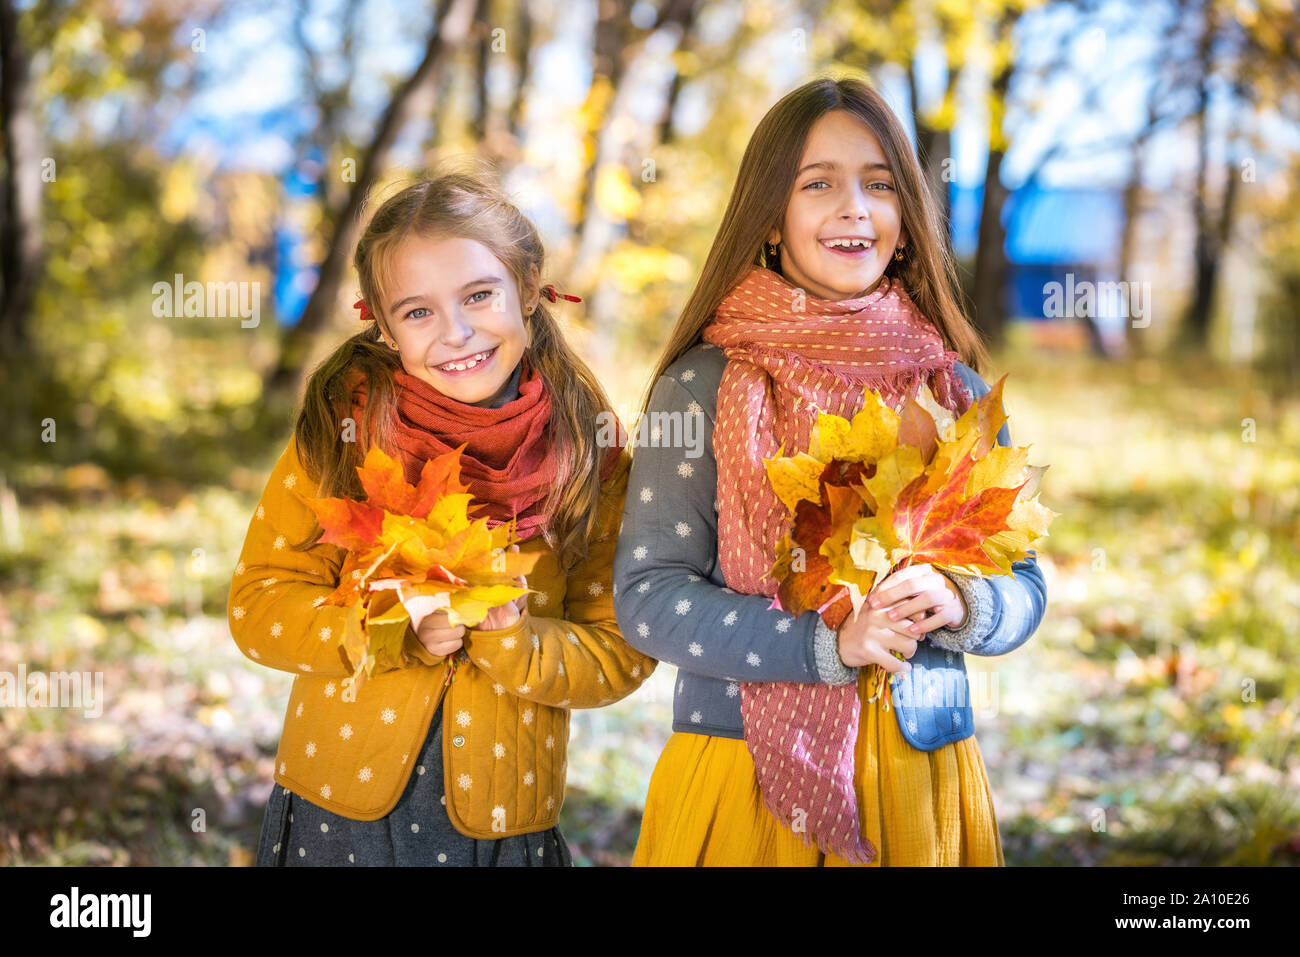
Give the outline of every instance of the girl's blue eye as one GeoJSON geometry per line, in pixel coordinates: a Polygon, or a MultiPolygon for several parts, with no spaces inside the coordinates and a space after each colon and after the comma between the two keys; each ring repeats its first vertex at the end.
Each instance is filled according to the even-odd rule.
{"type": "Polygon", "coordinates": [[[883,186],[887,190],[892,190],[893,188],[890,184],[882,182],[879,182],[870,184],[870,186],[883,186]]]}
{"type": "Polygon", "coordinates": [[[483,296],[491,296],[492,292],[488,290],[480,290],[469,297],[468,301],[472,303],[475,302],[480,302],[484,300],[478,299],[474,297],[483,296]]]}
{"type": "Polygon", "coordinates": [[[428,310],[424,307],[417,307],[413,309],[406,314],[405,318],[414,318],[416,312],[427,312],[428,310]]]}

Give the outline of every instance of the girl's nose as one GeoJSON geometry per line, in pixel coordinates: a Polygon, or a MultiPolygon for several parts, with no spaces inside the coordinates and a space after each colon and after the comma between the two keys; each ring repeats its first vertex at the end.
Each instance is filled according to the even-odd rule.
{"type": "Polygon", "coordinates": [[[466,342],[473,334],[473,329],[458,312],[452,312],[449,321],[445,324],[440,338],[443,343],[449,346],[459,346],[466,342]]]}
{"type": "Polygon", "coordinates": [[[845,205],[840,214],[842,218],[851,219],[859,222],[870,218],[869,211],[870,207],[866,197],[860,188],[855,187],[848,191],[845,205]]]}

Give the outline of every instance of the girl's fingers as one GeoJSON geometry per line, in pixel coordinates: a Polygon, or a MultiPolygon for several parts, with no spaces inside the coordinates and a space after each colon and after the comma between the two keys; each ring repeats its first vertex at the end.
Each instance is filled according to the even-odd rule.
{"type": "Polygon", "coordinates": [[[942,605],[942,600],[936,596],[927,592],[913,597],[885,610],[884,613],[889,620],[895,622],[905,622],[919,613],[924,614],[942,605]]]}
{"type": "Polygon", "coordinates": [[[876,585],[876,589],[881,591],[911,579],[928,569],[929,565],[911,565],[889,574],[876,585]]]}
{"type": "Polygon", "coordinates": [[[922,635],[949,623],[947,615],[934,614],[930,614],[916,622],[909,624],[909,629],[915,635],[922,635]]]}
{"type": "Polygon", "coordinates": [[[462,639],[466,630],[464,625],[458,625],[454,627],[436,628],[422,624],[419,634],[422,640],[429,641],[449,641],[462,639]]]}
{"type": "MultiPolygon", "coordinates": [[[[905,617],[895,620],[884,610],[872,610],[870,613],[871,617],[868,621],[867,628],[873,628],[888,641],[905,640],[916,636],[908,629],[912,622],[911,617],[905,617]]],[[[923,616],[925,611],[915,613],[919,616],[923,616]]]]}
{"type": "Polygon", "coordinates": [[[930,575],[937,575],[928,563],[906,567],[888,576],[872,590],[869,596],[870,605],[877,608],[890,606],[900,600],[905,599],[924,591],[927,585],[924,579],[930,575]]]}
{"type": "Polygon", "coordinates": [[[912,666],[907,662],[896,658],[886,650],[881,654],[875,655],[873,658],[874,662],[887,671],[891,673],[900,673],[905,674],[909,672],[912,666]]]}
{"type": "Polygon", "coordinates": [[[438,641],[424,642],[426,649],[432,654],[442,656],[446,656],[451,654],[458,650],[463,645],[463,641],[459,639],[455,639],[448,641],[438,641]]]}
{"type": "Polygon", "coordinates": [[[877,639],[881,645],[886,646],[891,650],[905,653],[908,657],[915,652],[915,644],[923,635],[909,631],[910,621],[894,623],[893,627],[879,634],[877,639]],[[911,651],[907,652],[910,646],[911,651]]]}

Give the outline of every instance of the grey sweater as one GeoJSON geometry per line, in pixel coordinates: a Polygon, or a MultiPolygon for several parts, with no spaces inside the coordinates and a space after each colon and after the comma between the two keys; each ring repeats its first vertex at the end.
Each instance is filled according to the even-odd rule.
{"type": "MultiPolygon", "coordinates": [[[[813,610],[797,615],[773,610],[767,596],[739,594],[726,586],[718,554],[716,463],[712,447],[717,391],[727,360],[720,348],[701,342],[682,355],[654,385],[644,426],[637,435],[620,537],[615,556],[613,602],[623,636],[637,650],[678,667],[673,730],[743,738],[739,688],[740,681],[849,683],[857,680],[858,668],[845,666],[839,657],[837,636],[813,610]]],[[[945,650],[949,664],[963,652],[1002,654],[1026,640],[1041,619],[1045,598],[1041,575],[1033,558],[1012,567],[1018,574],[991,579],[959,575],[951,576],[962,592],[969,612],[961,626],[936,629],[919,643],[919,651],[928,643],[945,650]]],[[[988,391],[987,383],[960,362],[955,367],[977,398],[988,391]]],[[[916,739],[922,745],[971,733],[970,725],[933,729],[930,739],[916,739]]],[[[999,444],[1011,444],[1006,425],[998,435],[999,444]]]]}

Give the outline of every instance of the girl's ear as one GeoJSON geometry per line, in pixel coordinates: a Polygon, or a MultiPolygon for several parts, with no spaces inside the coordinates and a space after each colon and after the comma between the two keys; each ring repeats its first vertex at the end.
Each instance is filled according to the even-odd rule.
{"type": "Polygon", "coordinates": [[[521,302],[524,318],[530,316],[540,302],[540,275],[536,264],[532,263],[529,267],[529,273],[524,279],[521,302]]]}

